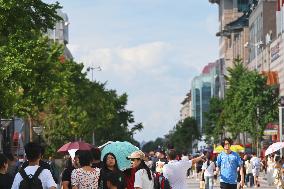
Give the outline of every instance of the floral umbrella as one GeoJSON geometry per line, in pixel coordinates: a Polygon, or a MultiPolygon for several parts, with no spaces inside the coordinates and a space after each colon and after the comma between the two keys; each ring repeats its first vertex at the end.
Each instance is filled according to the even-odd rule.
{"type": "Polygon", "coordinates": [[[283,148],[284,148],[284,142],[278,142],[271,144],[267,149],[265,152],[265,156],[266,156],[275,152],[283,148]]]}

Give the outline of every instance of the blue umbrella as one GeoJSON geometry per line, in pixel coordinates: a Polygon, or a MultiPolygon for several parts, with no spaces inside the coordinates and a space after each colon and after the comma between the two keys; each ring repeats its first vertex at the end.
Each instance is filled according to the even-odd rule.
{"type": "Polygon", "coordinates": [[[110,152],[114,154],[116,157],[119,169],[122,170],[123,170],[127,169],[131,167],[131,161],[126,159],[132,152],[139,150],[139,148],[135,146],[128,142],[123,142],[115,141],[117,142],[112,142],[103,147],[102,153],[101,156],[101,160],[103,160],[104,155],[110,152]]]}

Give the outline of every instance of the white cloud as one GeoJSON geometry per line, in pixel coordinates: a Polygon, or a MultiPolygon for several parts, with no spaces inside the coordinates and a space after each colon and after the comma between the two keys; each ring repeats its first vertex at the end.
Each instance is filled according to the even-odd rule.
{"type": "MultiPolygon", "coordinates": [[[[180,103],[190,88],[190,80],[199,74],[205,64],[218,58],[218,39],[214,36],[218,28],[217,7],[212,6],[207,2],[192,0],[181,1],[178,4],[172,1],[156,0],[144,0],[140,1],[126,0],[97,1],[87,0],[82,3],[74,0],[59,0],[63,5],[70,20],[70,41],[69,48],[77,62],[83,62],[85,66],[102,66],[102,72],[94,72],[94,79],[103,82],[107,81],[107,88],[117,90],[118,94],[125,92],[129,95],[127,108],[134,111],[135,120],[144,124],[144,130],[134,136],[139,140],[152,140],[165,134],[172,128],[179,118],[180,103]]],[[[91,73],[87,74],[91,79],[91,73]]]]}
{"type": "MultiPolygon", "coordinates": [[[[135,135],[135,138],[140,141],[145,140],[152,140],[158,137],[163,137],[177,122],[179,118],[180,103],[190,88],[190,79],[199,74],[200,63],[204,61],[202,58],[203,52],[198,47],[169,43],[161,41],[155,41],[153,42],[144,43],[134,46],[114,47],[102,48],[82,47],[75,45],[72,49],[78,53],[79,51],[82,56],[78,59],[85,64],[85,67],[92,66],[101,66],[103,70],[95,73],[95,79],[102,82],[108,81],[107,87],[113,89],[117,90],[118,94],[125,92],[129,95],[127,109],[134,111],[134,117],[136,122],[142,122],[144,126],[143,131],[135,135]]],[[[202,50],[210,49],[210,46],[206,46],[202,50]]]]}
{"type": "Polygon", "coordinates": [[[170,45],[163,42],[154,42],[142,44],[132,47],[106,48],[87,50],[84,54],[81,61],[87,66],[101,66],[105,72],[106,72],[125,77],[126,80],[131,78],[137,76],[137,73],[148,73],[159,74],[166,71],[167,69],[163,63],[168,53],[171,49],[170,45]]]}

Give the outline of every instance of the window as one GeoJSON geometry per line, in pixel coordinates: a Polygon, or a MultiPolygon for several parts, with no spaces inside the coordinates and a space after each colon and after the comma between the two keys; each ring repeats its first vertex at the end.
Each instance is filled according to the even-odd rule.
{"type": "Polygon", "coordinates": [[[249,7],[249,0],[238,0],[238,10],[239,12],[243,12],[248,11],[249,7]]]}

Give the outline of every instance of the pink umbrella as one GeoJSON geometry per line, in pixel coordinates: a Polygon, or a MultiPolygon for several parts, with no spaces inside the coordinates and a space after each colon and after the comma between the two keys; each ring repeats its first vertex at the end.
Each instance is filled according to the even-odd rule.
{"type": "Polygon", "coordinates": [[[265,156],[266,156],[275,152],[283,148],[284,148],[284,142],[278,142],[271,144],[267,149],[265,152],[265,156]]]}
{"type": "Polygon", "coordinates": [[[70,142],[66,144],[65,144],[60,148],[59,148],[57,152],[66,152],[67,154],[68,150],[72,150],[70,149],[82,150],[90,150],[94,147],[91,144],[79,141],[75,141],[77,142],[70,142]]]}

